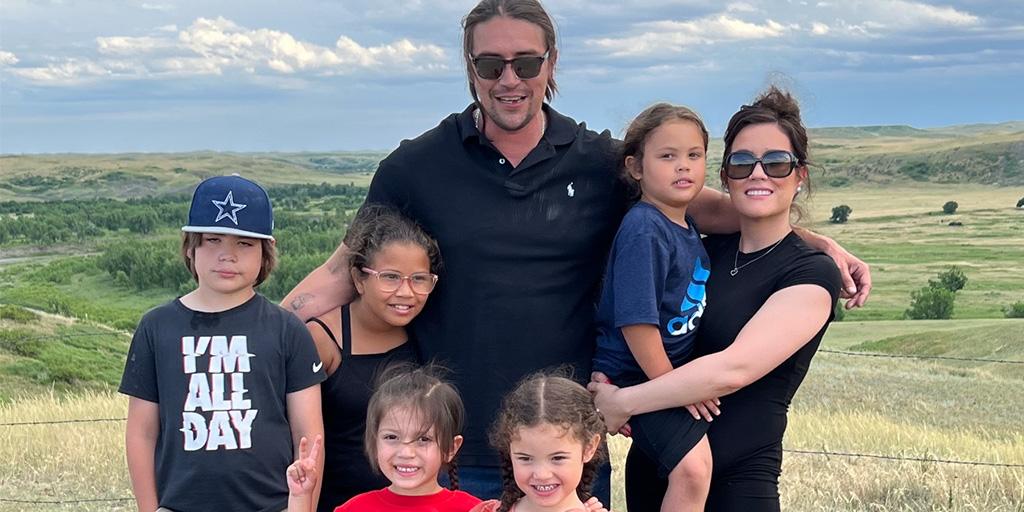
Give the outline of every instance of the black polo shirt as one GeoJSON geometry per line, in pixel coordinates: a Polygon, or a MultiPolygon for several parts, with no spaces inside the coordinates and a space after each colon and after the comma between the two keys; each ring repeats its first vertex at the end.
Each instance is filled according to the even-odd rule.
{"type": "Polygon", "coordinates": [[[366,201],[393,205],[421,224],[438,241],[444,262],[439,284],[411,328],[425,359],[435,359],[453,369],[452,379],[464,399],[468,413],[468,426],[459,462],[470,465],[499,465],[497,455],[488,446],[487,433],[505,394],[524,376],[539,369],[572,364],[577,380],[588,381],[595,340],[595,305],[608,249],[628,204],[623,184],[617,179],[619,143],[606,131],[600,134],[544,105],[548,125],[541,141],[515,169],[475,127],[472,105],[460,114],[453,114],[416,139],[405,141],[381,163],[371,184],[366,201]]]}

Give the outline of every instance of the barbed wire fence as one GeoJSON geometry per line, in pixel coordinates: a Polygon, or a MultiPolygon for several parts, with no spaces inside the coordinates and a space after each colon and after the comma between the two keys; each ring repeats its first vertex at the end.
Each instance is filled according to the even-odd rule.
{"type": "MultiPolygon", "coordinates": [[[[860,458],[898,462],[908,462],[1010,469],[1024,469],[1024,464],[948,459],[926,457],[871,454],[841,451],[793,449],[785,448],[783,452],[796,455],[856,459],[860,458]]],[[[989,364],[1024,365],[1024,361],[1003,359],[907,354],[891,354],[829,349],[818,349],[818,353],[855,357],[866,357],[892,359],[909,359],[966,362],[989,364]]],[[[37,500],[17,499],[0,497],[0,503],[7,503],[19,505],[83,505],[87,504],[128,502],[133,501],[134,497],[100,497],[59,500],[37,500]]],[[[123,416],[115,418],[88,418],[0,423],[0,427],[6,428],[77,424],[121,422],[127,421],[123,416]]],[[[113,331],[101,333],[74,333],[26,338],[27,341],[96,336],[110,336],[127,335],[122,332],[113,331]]]]}

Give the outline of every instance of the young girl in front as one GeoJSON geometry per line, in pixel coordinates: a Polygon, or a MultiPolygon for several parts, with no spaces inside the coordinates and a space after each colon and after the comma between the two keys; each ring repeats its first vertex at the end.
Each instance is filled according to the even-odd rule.
{"type": "Polygon", "coordinates": [[[502,457],[503,492],[500,501],[483,502],[474,512],[535,512],[605,511],[602,504],[589,495],[599,467],[607,457],[604,422],[596,408],[588,391],[576,382],[560,376],[537,374],[526,378],[506,397],[491,434],[491,443],[502,457]]]}
{"type": "MultiPolygon", "coordinates": [[[[638,200],[626,214],[615,237],[609,257],[597,315],[598,337],[593,370],[604,373],[616,385],[633,385],[653,379],[685,363],[693,350],[696,330],[706,305],[704,285],[709,277],[709,261],[693,219],[687,215],[687,208],[704,186],[708,132],[698,115],[688,108],[659,103],[641,112],[626,130],[623,147],[623,177],[638,200]]],[[[634,416],[630,423],[634,445],[659,463],[659,475],[670,483],[661,507],[662,512],[702,511],[711,478],[711,454],[706,435],[708,423],[683,409],[675,408],[634,416]]],[[[631,491],[627,483],[627,501],[631,491]]]]}
{"type": "Polygon", "coordinates": [[[323,484],[317,511],[330,512],[356,495],[387,486],[389,481],[373,469],[363,449],[367,407],[373,392],[372,386],[379,372],[394,361],[416,361],[416,353],[408,338],[405,327],[422,309],[436,282],[440,258],[436,243],[414,222],[392,209],[377,205],[364,205],[355,216],[344,240],[350,250],[349,269],[358,295],[352,303],[307,321],[307,326],[314,339],[328,377],[321,387],[325,437],[323,484]]]}
{"type": "MultiPolygon", "coordinates": [[[[457,487],[457,479],[454,458],[464,440],[460,434],[464,426],[465,411],[461,398],[452,386],[437,376],[438,371],[431,366],[419,368],[407,363],[390,367],[382,374],[379,385],[371,398],[366,415],[365,449],[374,471],[379,471],[391,483],[387,487],[358,495],[335,509],[336,512],[409,512],[419,510],[442,512],[467,512],[481,501],[463,491],[443,489],[438,482],[438,474],[443,469],[448,471],[450,481],[457,487]]],[[[321,444],[318,438],[311,444],[304,439],[299,459],[289,467],[287,474],[290,493],[288,512],[305,512],[309,509],[312,492],[317,480],[315,461],[321,444]]]]}

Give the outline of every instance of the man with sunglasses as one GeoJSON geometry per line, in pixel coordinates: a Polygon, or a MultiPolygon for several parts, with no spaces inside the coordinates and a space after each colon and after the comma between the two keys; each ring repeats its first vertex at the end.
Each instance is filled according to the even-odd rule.
{"type": "MultiPolygon", "coordinates": [[[[546,105],[558,89],[553,75],[558,57],[553,22],[537,0],[483,0],[463,19],[463,47],[473,104],[415,139],[406,141],[380,163],[365,201],[390,204],[417,221],[438,241],[445,262],[435,291],[410,330],[425,360],[435,359],[449,366],[468,410],[465,441],[459,455],[460,487],[482,498],[498,497],[501,489],[500,459],[487,445],[487,431],[504,394],[524,376],[544,368],[571,365],[578,380],[587,381],[595,343],[594,314],[605,259],[620,220],[629,206],[624,186],[617,179],[619,143],[607,132],[597,133],[546,105]]],[[[303,281],[283,302],[303,318],[335,306],[352,294],[344,264],[348,250],[342,245],[331,258],[303,281]]],[[[707,188],[691,205],[691,212],[704,231],[735,232],[739,226],[727,197],[707,188]]],[[[834,253],[862,271],[864,299],[870,282],[865,265],[826,238],[819,238],[834,253]]],[[[595,493],[608,504],[607,474],[595,493]]]]}

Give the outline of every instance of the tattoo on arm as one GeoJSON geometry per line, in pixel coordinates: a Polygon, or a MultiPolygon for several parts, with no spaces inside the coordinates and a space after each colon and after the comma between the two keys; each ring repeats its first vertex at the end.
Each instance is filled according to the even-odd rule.
{"type": "Polygon", "coordinates": [[[290,306],[293,311],[297,311],[314,299],[314,295],[309,293],[303,293],[295,298],[290,302],[290,306]]]}

